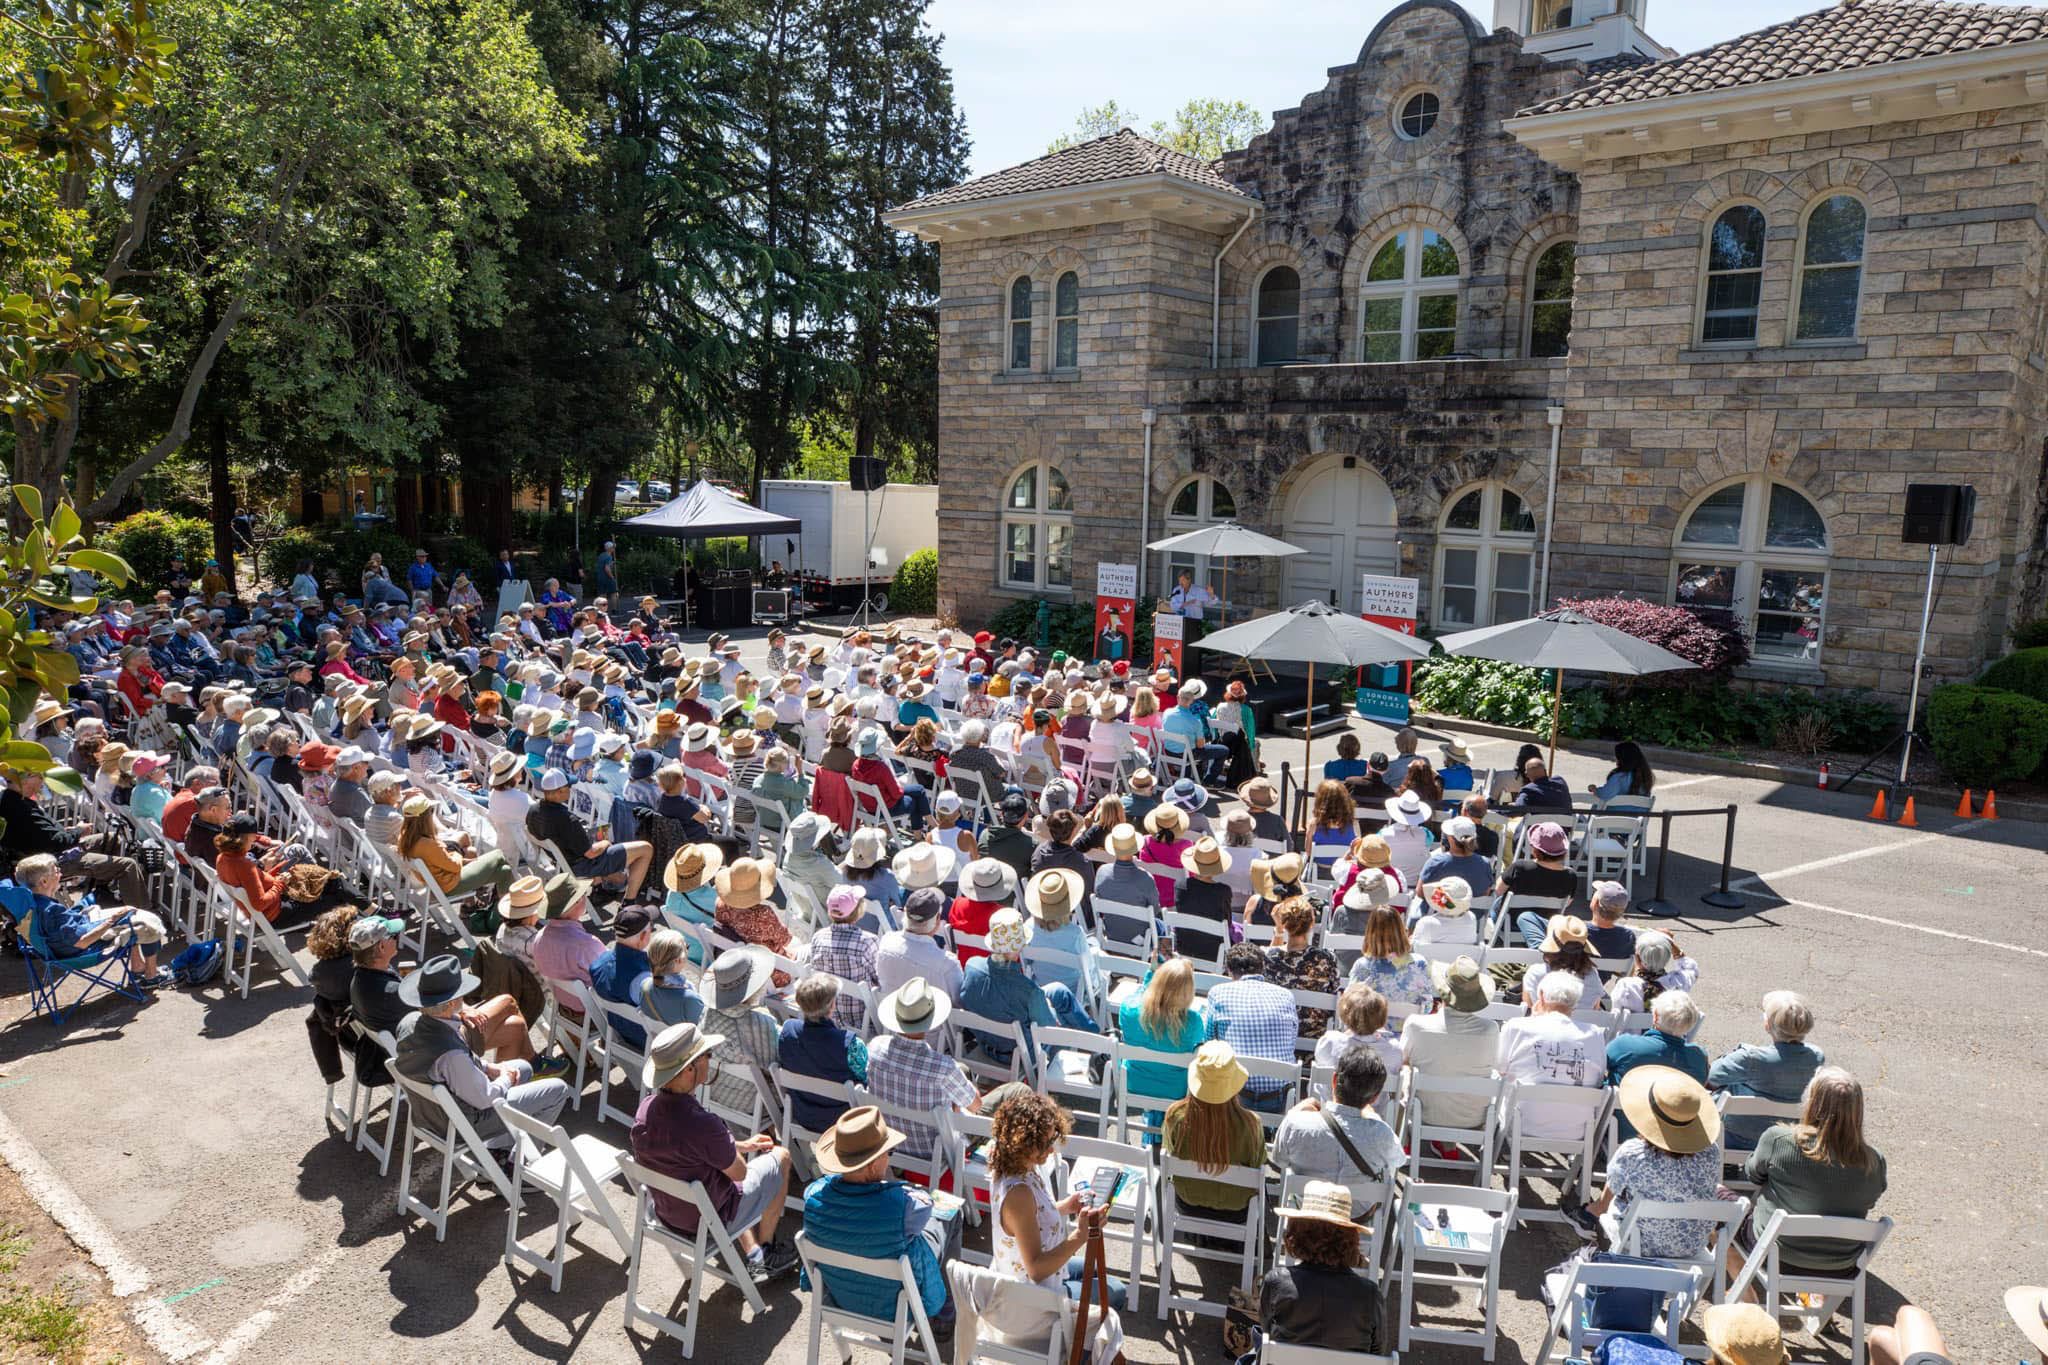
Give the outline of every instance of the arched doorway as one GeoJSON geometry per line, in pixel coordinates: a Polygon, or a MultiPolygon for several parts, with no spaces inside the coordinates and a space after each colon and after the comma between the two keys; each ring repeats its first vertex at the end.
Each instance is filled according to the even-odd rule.
{"type": "Polygon", "coordinates": [[[1305,552],[1285,559],[1283,606],[1291,606],[1312,597],[1331,602],[1349,612],[1359,611],[1361,579],[1365,573],[1395,574],[1399,567],[1396,534],[1397,513],[1393,494],[1384,481],[1357,457],[1332,455],[1312,463],[1297,474],[1285,503],[1282,538],[1305,552]]]}

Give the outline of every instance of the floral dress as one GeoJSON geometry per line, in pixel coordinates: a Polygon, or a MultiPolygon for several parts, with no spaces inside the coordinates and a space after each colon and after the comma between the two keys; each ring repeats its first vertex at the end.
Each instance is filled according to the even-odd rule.
{"type": "MultiPolygon", "coordinates": [[[[1294,951],[1281,946],[1267,949],[1264,974],[1269,981],[1292,990],[1299,989],[1321,994],[1335,995],[1343,988],[1336,957],[1328,950],[1316,946],[1294,951]]],[[[1320,1038],[1328,1026],[1331,1011],[1303,1006],[1298,1010],[1298,1034],[1304,1038],[1320,1038]]]]}
{"type": "Polygon", "coordinates": [[[1350,970],[1349,981],[1370,985],[1390,1002],[1412,1005],[1419,1012],[1428,1012],[1436,1003],[1436,990],[1427,960],[1407,955],[1398,960],[1362,955],[1350,970]]]}
{"type": "MultiPolygon", "coordinates": [[[[786,956],[792,936],[772,906],[764,904],[737,910],[721,902],[714,911],[715,923],[729,934],[746,943],[765,947],[777,955],[786,956]]],[[[778,990],[786,988],[792,979],[788,973],[778,970],[773,973],[773,987],[778,990]]]]}

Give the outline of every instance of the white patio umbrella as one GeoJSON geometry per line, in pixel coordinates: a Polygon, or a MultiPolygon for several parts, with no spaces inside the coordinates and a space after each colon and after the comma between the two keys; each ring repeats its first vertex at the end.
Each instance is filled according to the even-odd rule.
{"type": "Polygon", "coordinates": [[[1260,660],[1310,663],[1307,689],[1308,725],[1305,735],[1304,783],[1312,767],[1315,666],[1330,664],[1354,667],[1427,658],[1433,648],[1428,642],[1344,612],[1315,598],[1295,607],[1215,632],[1204,639],[1204,647],[1260,660]]]}
{"type": "Polygon", "coordinates": [[[1564,670],[1632,676],[1695,668],[1699,665],[1660,647],[1562,607],[1529,619],[1458,633],[1438,640],[1448,654],[1489,659],[1531,667],[1554,669],[1557,677],[1549,749],[1549,764],[1554,764],[1564,670]]]}
{"type": "MultiPolygon", "coordinates": [[[[1228,559],[1232,557],[1263,558],[1283,558],[1305,553],[1300,548],[1232,522],[1224,522],[1150,543],[1146,546],[1151,551],[1173,552],[1225,560],[1222,570],[1226,591],[1218,594],[1221,615],[1227,612],[1227,594],[1229,575],[1228,559]]],[[[1206,639],[1202,643],[1207,648],[1210,642],[1206,639]]]]}

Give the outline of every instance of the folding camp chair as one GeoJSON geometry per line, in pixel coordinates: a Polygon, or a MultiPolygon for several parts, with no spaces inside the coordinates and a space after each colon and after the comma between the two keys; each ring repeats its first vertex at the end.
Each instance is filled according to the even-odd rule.
{"type": "Polygon", "coordinates": [[[569,1135],[566,1130],[523,1113],[501,1099],[494,1104],[500,1120],[517,1135],[511,1179],[516,1190],[531,1185],[545,1193],[557,1205],[553,1254],[542,1256],[520,1244],[518,1205],[508,1208],[504,1261],[510,1267],[522,1262],[549,1273],[551,1290],[559,1293],[566,1259],[566,1243],[571,1230],[592,1219],[609,1232],[622,1257],[631,1255],[632,1237],[606,1191],[618,1174],[623,1150],[592,1135],[569,1135]]]}
{"type": "Polygon", "coordinates": [[[401,1216],[418,1215],[435,1228],[437,1241],[445,1241],[448,1219],[454,1195],[471,1184],[487,1184],[510,1204],[516,1217],[521,1197],[496,1157],[443,1085],[424,1087],[394,1071],[393,1080],[406,1097],[407,1127],[399,1180],[401,1216]],[[413,1155],[421,1143],[441,1157],[438,1197],[432,1206],[421,1201],[412,1192],[413,1155]],[[443,1125],[437,1132],[429,1116],[439,1114],[443,1125]]]}
{"type": "Polygon", "coordinates": [[[766,1314],[766,1307],[734,1239],[748,1228],[727,1229],[700,1183],[665,1176],[622,1156],[618,1170],[634,1196],[635,1210],[631,1254],[623,1312],[627,1331],[643,1324],[680,1341],[685,1359],[693,1356],[699,1310],[706,1276],[737,1287],[754,1317],[766,1314]],[[686,1279],[680,1295],[685,1304],[682,1322],[640,1303],[639,1286],[650,1243],[667,1252],[686,1279]],[[699,1226],[694,1234],[673,1229],[659,1219],[652,1200],[655,1192],[696,1206],[699,1226]]]}
{"type": "Polygon", "coordinates": [[[33,1010],[61,1028],[82,1004],[102,992],[143,1004],[148,998],[135,983],[129,961],[130,934],[113,934],[87,951],[64,957],[53,956],[43,939],[33,911],[21,915],[15,929],[28,967],[33,1010]],[[84,981],[84,990],[66,1006],[59,1006],[59,992],[74,978],[84,981]]]}

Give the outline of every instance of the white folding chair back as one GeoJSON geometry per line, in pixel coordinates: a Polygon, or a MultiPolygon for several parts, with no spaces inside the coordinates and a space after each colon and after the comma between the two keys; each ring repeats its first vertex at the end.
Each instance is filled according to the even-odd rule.
{"type": "Polygon", "coordinates": [[[398,1124],[405,1101],[404,1091],[395,1083],[396,1072],[390,1068],[396,1052],[395,1036],[389,1031],[368,1032],[359,1022],[351,1020],[351,1028],[358,1034],[372,1039],[384,1055],[387,1071],[394,1079],[386,1083],[386,1093],[381,1102],[386,1114],[381,1139],[374,1135],[374,1119],[380,1104],[375,1087],[364,1086],[357,1080],[351,1098],[351,1112],[354,1119],[354,1143],[356,1150],[368,1152],[378,1160],[379,1176],[388,1174],[391,1156],[397,1144],[398,1124]]]}
{"type": "Polygon", "coordinates": [[[516,1218],[522,1196],[444,1085],[423,1086],[393,1071],[394,1082],[406,1095],[407,1128],[398,1181],[402,1216],[418,1215],[435,1228],[437,1241],[445,1241],[452,1196],[471,1183],[487,1184],[506,1200],[516,1218]],[[437,1202],[428,1206],[412,1192],[412,1160],[420,1143],[441,1157],[437,1202]],[[441,1117],[442,1129],[437,1133],[425,1116],[432,1114],[441,1117]]]}
{"type": "Polygon", "coordinates": [[[699,1182],[684,1182],[648,1169],[629,1157],[620,1158],[619,1171],[634,1196],[635,1208],[631,1256],[623,1312],[627,1330],[644,1324],[679,1341],[685,1359],[693,1356],[705,1277],[737,1287],[755,1318],[767,1311],[734,1239],[748,1228],[726,1228],[699,1182]],[[650,1244],[667,1252],[684,1276],[684,1320],[679,1322],[639,1300],[639,1284],[650,1244]],[[694,1235],[676,1230],[661,1222],[654,1209],[654,1192],[696,1205],[699,1227],[694,1235]]]}
{"type": "Polygon", "coordinates": [[[1780,1209],[1760,1233],[1744,1266],[1728,1289],[1728,1298],[1735,1301],[1754,1288],[1767,1311],[1779,1318],[1825,1323],[1843,1302],[1849,1305],[1851,1334],[1851,1365],[1863,1365],[1866,1358],[1866,1330],[1867,1268],[1895,1225],[1889,1216],[1875,1219],[1788,1214],[1780,1209]],[[1844,1271],[1813,1271],[1783,1264],[1780,1247],[1784,1237],[1819,1238],[1861,1244],[1853,1265],[1844,1271]],[[1818,1296],[1819,1306],[1806,1306],[1801,1296],[1818,1296]]]}
{"type": "Polygon", "coordinates": [[[631,1255],[632,1236],[606,1190],[617,1177],[623,1149],[590,1134],[571,1136],[566,1130],[521,1112],[501,1098],[494,1105],[501,1121],[517,1135],[511,1181],[519,1190],[531,1184],[554,1201],[557,1211],[553,1252],[543,1256],[520,1244],[518,1207],[508,1209],[504,1259],[508,1267],[523,1263],[548,1273],[552,1291],[560,1292],[569,1233],[588,1219],[600,1223],[611,1236],[622,1257],[631,1255]]]}
{"type": "Polygon", "coordinates": [[[1148,962],[1157,954],[1156,912],[1145,906],[1113,901],[1098,897],[1091,901],[1097,924],[1097,937],[1103,947],[1123,950],[1141,962],[1148,962]],[[1136,938],[1116,938],[1109,933],[1108,916],[1115,916],[1122,927],[1127,928],[1134,924],[1143,926],[1136,938]]]}
{"type": "Polygon", "coordinates": [[[1185,1298],[1175,1294],[1175,1262],[1178,1257],[1238,1264],[1240,1290],[1250,1295],[1261,1274],[1265,1239],[1266,1179],[1261,1168],[1231,1165],[1218,1172],[1169,1155],[1161,1155],[1159,1171],[1157,1262],[1159,1277],[1158,1316],[1162,1321],[1175,1309],[1221,1318],[1226,1304],[1205,1297],[1185,1298]],[[1242,1221],[1209,1218],[1180,1209],[1175,1193],[1175,1180],[1192,1179],[1249,1190],[1251,1198],[1242,1221]],[[1224,1250],[1178,1239],[1183,1235],[1233,1244],[1234,1250],[1224,1250]]]}
{"type": "Polygon", "coordinates": [[[1284,1119],[1286,1110],[1291,1109],[1299,1094],[1302,1076],[1300,1061],[1281,1061],[1238,1053],[1237,1060],[1247,1073],[1248,1081],[1261,1079],[1283,1082],[1278,1112],[1261,1109],[1251,1110],[1270,1134],[1276,1130],[1284,1119]]]}
{"type": "Polygon", "coordinates": [[[1259,1365],[1399,1365],[1397,1357],[1320,1348],[1280,1342],[1266,1338],[1261,1347],[1259,1365]]]}
{"type": "Polygon", "coordinates": [[[311,987],[310,977],[297,961],[289,946],[269,920],[255,911],[243,888],[220,881],[219,886],[230,908],[228,932],[225,936],[226,957],[223,965],[229,984],[237,988],[241,997],[247,1000],[254,980],[256,951],[260,948],[276,966],[281,977],[301,987],[311,987]]]}
{"type": "Polygon", "coordinates": [[[1593,1288],[1639,1290],[1664,1295],[1657,1333],[1674,1352],[1679,1350],[1679,1330],[1700,1295],[1705,1276],[1698,1268],[1637,1265],[1575,1260],[1557,1295],[1557,1302],[1535,1365],[1548,1365],[1560,1336],[1566,1339],[1568,1352],[1574,1357],[1592,1354],[1610,1333],[1587,1324],[1586,1293],[1593,1288]]]}
{"type": "Polygon", "coordinates": [[[1066,1160],[1059,1167],[1056,1194],[1063,1198],[1077,1181],[1077,1163],[1096,1163],[1096,1170],[1119,1165],[1135,1173],[1137,1179],[1124,1181],[1111,1208],[1104,1232],[1105,1241],[1128,1240],[1131,1275],[1128,1282],[1128,1305],[1132,1312],[1138,1311],[1143,1292],[1144,1265],[1147,1248],[1152,1246],[1157,1224],[1157,1166],[1154,1151],[1138,1144],[1070,1134],[1060,1149],[1066,1160]]]}
{"type": "Polygon", "coordinates": [[[983,1330],[970,1354],[963,1340],[955,1342],[954,1365],[973,1365],[984,1360],[1010,1365],[1063,1365],[1068,1357],[1076,1305],[1065,1293],[1008,1277],[998,1280],[994,1272],[962,1260],[947,1263],[945,1267],[952,1302],[981,1301],[997,1292],[1003,1295],[1006,1309],[1026,1316],[1036,1310],[1049,1328],[1042,1346],[1031,1334],[1009,1335],[983,1330]]]}
{"type": "Polygon", "coordinates": [[[1481,1345],[1484,1360],[1493,1360],[1496,1348],[1502,1250],[1515,1216],[1516,1197],[1512,1191],[1410,1182],[1397,1226],[1396,1275],[1400,1282],[1398,1351],[1406,1352],[1413,1340],[1465,1346],[1481,1345]],[[1481,1297],[1482,1331],[1419,1324],[1415,1316],[1415,1288],[1419,1285],[1474,1291],[1481,1297]],[[1464,1245],[1427,1245],[1424,1238],[1435,1240],[1438,1231],[1425,1225],[1425,1219],[1433,1223],[1444,1211],[1461,1210],[1452,1220],[1452,1234],[1464,1245]]]}
{"type": "Polygon", "coordinates": [[[1614,1250],[1630,1255],[1641,1255],[1641,1224],[1647,1220],[1703,1221],[1713,1226],[1703,1253],[1693,1258],[1659,1258],[1672,1265],[1696,1267],[1703,1273],[1714,1292],[1714,1302],[1725,1301],[1728,1279],[1728,1254],[1737,1233],[1753,1204],[1747,1196],[1734,1200],[1714,1199],[1689,1201],[1631,1200],[1623,1213],[1614,1250]]]}
{"type": "MultiPolygon", "coordinates": [[[[1353,1222],[1359,1225],[1361,1248],[1365,1264],[1376,1281],[1382,1277],[1384,1257],[1392,1241],[1392,1226],[1397,1216],[1398,1169],[1390,1169],[1383,1180],[1371,1181],[1361,1171],[1356,1179],[1342,1182],[1350,1193],[1353,1222]]],[[[1291,1173],[1283,1176],[1277,1209],[1298,1208],[1308,1177],[1291,1173]]]]}
{"type": "Polygon", "coordinates": [[[1177,1053],[1148,1049],[1129,1044],[1119,1039],[1116,1044],[1115,1065],[1118,1077],[1113,1097],[1118,1135],[1123,1142],[1130,1143],[1145,1136],[1159,1138],[1159,1125],[1146,1122],[1143,1116],[1149,1112],[1162,1114],[1175,1100],[1171,1098],[1147,1094],[1134,1090],[1126,1069],[1127,1064],[1153,1064],[1183,1073],[1192,1059],[1193,1053],[1177,1053]]]}
{"type": "Polygon", "coordinates": [[[1225,923],[1201,916],[1184,913],[1174,909],[1165,909],[1160,915],[1169,935],[1173,936],[1176,955],[1188,958],[1200,967],[1221,972],[1223,955],[1231,944],[1225,923]],[[1214,940],[1216,947],[1207,957],[1197,956],[1187,948],[1190,933],[1214,940]]]}
{"type": "Polygon", "coordinates": [[[571,1108],[579,1110],[586,1082],[587,1063],[594,1061],[603,1066],[605,1057],[603,1028],[586,1012],[579,1012],[583,1000],[582,983],[541,977],[541,984],[547,1001],[551,1046],[564,1052],[575,1063],[575,1077],[571,1090],[571,1108]],[[576,1009],[565,1008],[565,1001],[574,1002],[576,1009]]]}
{"type": "MultiPolygon", "coordinates": [[[[1503,1085],[1501,1126],[1507,1158],[1500,1165],[1509,1189],[1520,1192],[1522,1179],[1533,1173],[1524,1163],[1527,1156],[1540,1155],[1562,1159],[1562,1168],[1541,1172],[1559,1181],[1560,1195],[1585,1204],[1591,1197],[1593,1170],[1615,1092],[1604,1086],[1586,1087],[1520,1082],[1508,1078],[1503,1085]],[[1571,1117],[1576,1126],[1569,1136],[1546,1136],[1526,1133],[1525,1124],[1531,1105],[1552,1111],[1543,1118],[1571,1117]]],[[[1518,1204],[1517,1225],[1532,1221],[1568,1222],[1561,1210],[1543,1208],[1526,1201],[1518,1204]]]]}
{"type": "Polygon", "coordinates": [[[1031,1078],[1034,1060],[1021,1024],[1015,1021],[998,1021],[962,1008],[956,1008],[951,1017],[953,1055],[970,1077],[996,1084],[1031,1078]],[[967,1036],[968,1030],[1001,1043],[1010,1043],[1011,1055],[1007,1062],[996,1061],[983,1046],[971,1044],[967,1036]]]}
{"type": "Polygon", "coordinates": [[[1432,1076],[1409,1067],[1403,1069],[1402,1136],[1409,1153],[1408,1179],[1420,1182],[1424,1166],[1471,1172],[1476,1185],[1490,1184],[1498,1145],[1502,1090],[1506,1082],[1494,1077],[1432,1076]],[[1474,1127],[1455,1127],[1424,1121],[1422,1110],[1431,1096],[1485,1100],[1482,1123],[1474,1127]],[[1474,1146],[1477,1150],[1474,1161],[1425,1155],[1431,1143],[1474,1146]]]}
{"type": "Polygon", "coordinates": [[[596,1022],[601,1032],[603,1050],[598,1073],[598,1116],[601,1121],[616,1121],[629,1128],[635,1121],[639,1098],[645,1098],[643,1078],[646,1055],[645,1044],[631,1044],[620,1033],[618,1025],[622,1023],[639,1028],[645,1035],[654,1021],[641,1014],[635,1007],[608,1000],[586,985],[575,983],[585,1009],[585,1020],[596,1022]],[[610,1102],[612,1066],[620,1067],[626,1074],[626,1082],[636,1095],[633,1109],[620,1109],[610,1102]]]}
{"type": "Polygon", "coordinates": [[[824,1335],[829,1331],[838,1361],[851,1360],[851,1344],[865,1345],[889,1354],[894,1365],[913,1358],[931,1365],[946,1365],[924,1307],[908,1254],[889,1259],[862,1257],[818,1246],[804,1231],[794,1239],[811,1285],[807,1365],[820,1363],[824,1335]],[[899,1282],[894,1318],[887,1322],[833,1306],[824,1271],[828,1269],[899,1282]]]}
{"type": "MultiPolygon", "coordinates": [[[[1716,1091],[1714,1097],[1723,1120],[1725,1140],[1727,1120],[1739,1118],[1764,1118],[1776,1122],[1795,1122],[1801,1117],[1802,1107],[1800,1101],[1781,1102],[1753,1096],[1738,1096],[1726,1091],[1716,1091]]],[[[1744,1166],[1754,1148],[1731,1146],[1724,1141],[1724,1170],[1723,1183],[1737,1189],[1748,1190],[1755,1187],[1747,1178],[1744,1166]]]]}
{"type": "Polygon", "coordinates": [[[1114,1094],[1120,1069],[1115,1066],[1116,1040],[1110,1035],[1069,1028],[1035,1025],[1031,1042],[1033,1052],[1032,1073],[1037,1079],[1037,1089],[1071,1112],[1075,1120],[1092,1120],[1097,1136],[1108,1134],[1115,1110],[1114,1094]],[[1090,1079],[1091,1066],[1097,1057],[1103,1059],[1101,1080],[1090,1079]]]}

